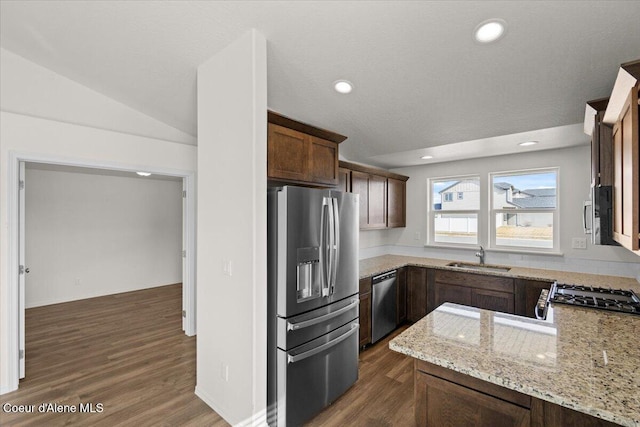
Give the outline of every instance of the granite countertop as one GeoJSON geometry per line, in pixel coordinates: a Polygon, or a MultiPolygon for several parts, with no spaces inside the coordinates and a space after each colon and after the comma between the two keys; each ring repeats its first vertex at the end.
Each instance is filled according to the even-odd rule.
{"type": "Polygon", "coordinates": [[[392,350],[553,403],[627,426],[640,427],[640,316],[552,304],[548,320],[544,321],[453,304],[445,303],[391,341],[389,345],[392,350]]]}
{"type": "Polygon", "coordinates": [[[537,280],[552,281],[590,286],[601,286],[615,288],[630,289],[640,293],[640,284],[636,279],[632,278],[584,273],[519,267],[513,267],[507,272],[465,270],[447,266],[451,262],[457,260],[450,260],[396,255],[384,255],[359,261],[359,277],[363,278],[405,266],[415,266],[456,271],[463,271],[469,273],[537,280]]]}

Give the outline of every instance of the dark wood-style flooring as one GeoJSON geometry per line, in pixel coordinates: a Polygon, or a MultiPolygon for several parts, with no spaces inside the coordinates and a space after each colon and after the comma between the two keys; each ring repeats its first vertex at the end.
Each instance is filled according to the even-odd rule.
{"type": "Polygon", "coordinates": [[[181,328],[181,284],[34,308],[26,310],[26,378],[22,380],[17,391],[0,396],[0,402],[24,405],[36,405],[36,413],[20,414],[6,414],[0,409],[0,426],[178,426],[182,425],[207,426],[229,426],[226,422],[195,395],[195,337],[186,337],[181,328]],[[88,403],[104,405],[102,413],[38,413],[38,407],[42,402],[76,406],[88,403]]]}
{"type": "Polygon", "coordinates": [[[309,427],[323,426],[338,427],[346,426],[379,427],[398,427],[415,426],[414,415],[414,367],[412,358],[389,350],[388,343],[393,337],[405,330],[406,326],[395,331],[369,348],[359,353],[359,379],[346,393],[308,423],[309,427]]]}
{"type": "MultiPolygon", "coordinates": [[[[28,309],[26,313],[26,378],[20,382],[19,390],[0,396],[0,427],[7,426],[229,426],[226,422],[195,395],[195,337],[187,337],[181,329],[181,284],[28,309]],[[78,408],[80,404],[102,404],[102,412],[86,413],[38,413],[38,406],[44,402],[78,408]],[[35,405],[35,413],[6,413],[1,408],[6,402],[15,405],[35,405]]],[[[338,400],[309,422],[307,426],[413,426],[413,368],[412,359],[388,350],[388,342],[398,331],[360,354],[359,380],[338,400]]]]}

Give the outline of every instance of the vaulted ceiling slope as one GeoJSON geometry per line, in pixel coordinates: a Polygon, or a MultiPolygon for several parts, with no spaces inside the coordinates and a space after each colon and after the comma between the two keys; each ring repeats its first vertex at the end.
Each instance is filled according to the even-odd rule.
{"type": "MultiPolygon", "coordinates": [[[[427,148],[451,145],[461,154],[478,149],[488,137],[499,154],[506,141],[495,137],[551,128],[564,129],[582,121],[585,101],[609,95],[620,63],[640,58],[640,1],[164,1],[1,1],[1,45],[7,49],[191,135],[196,135],[196,67],[253,27],[268,39],[268,106],[275,111],[349,136],[340,151],[349,160],[400,167],[427,148]],[[497,17],[507,21],[506,35],[496,43],[483,45],[473,39],[473,29],[482,21],[497,17]],[[335,93],[331,84],[337,79],[349,79],[356,87],[350,95],[335,93]]],[[[586,139],[573,129],[562,137],[565,145],[584,143],[586,139]]]]}

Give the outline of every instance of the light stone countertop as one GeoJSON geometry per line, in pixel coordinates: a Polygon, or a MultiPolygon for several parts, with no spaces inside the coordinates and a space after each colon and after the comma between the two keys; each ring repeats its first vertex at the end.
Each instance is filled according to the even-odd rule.
{"type": "Polygon", "coordinates": [[[396,255],[384,255],[359,261],[359,277],[363,278],[405,266],[415,266],[456,271],[462,271],[475,274],[480,274],[546,281],[582,285],[598,287],[605,287],[634,290],[636,293],[640,292],[640,284],[636,279],[632,278],[584,273],[519,267],[513,267],[507,272],[482,271],[470,270],[448,267],[447,264],[455,260],[450,260],[396,255]]]}
{"type": "Polygon", "coordinates": [[[640,316],[607,312],[600,310],[563,306],[559,304],[552,305],[547,320],[543,321],[453,304],[445,303],[392,340],[389,345],[392,350],[495,384],[550,402],[627,426],[640,426],[640,316]]]}

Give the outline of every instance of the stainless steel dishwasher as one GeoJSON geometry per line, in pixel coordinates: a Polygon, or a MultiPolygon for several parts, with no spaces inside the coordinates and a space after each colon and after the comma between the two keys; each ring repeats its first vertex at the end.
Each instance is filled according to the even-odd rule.
{"type": "Polygon", "coordinates": [[[396,296],[396,269],[379,275],[372,278],[372,343],[377,341],[396,328],[397,311],[396,296]]]}

